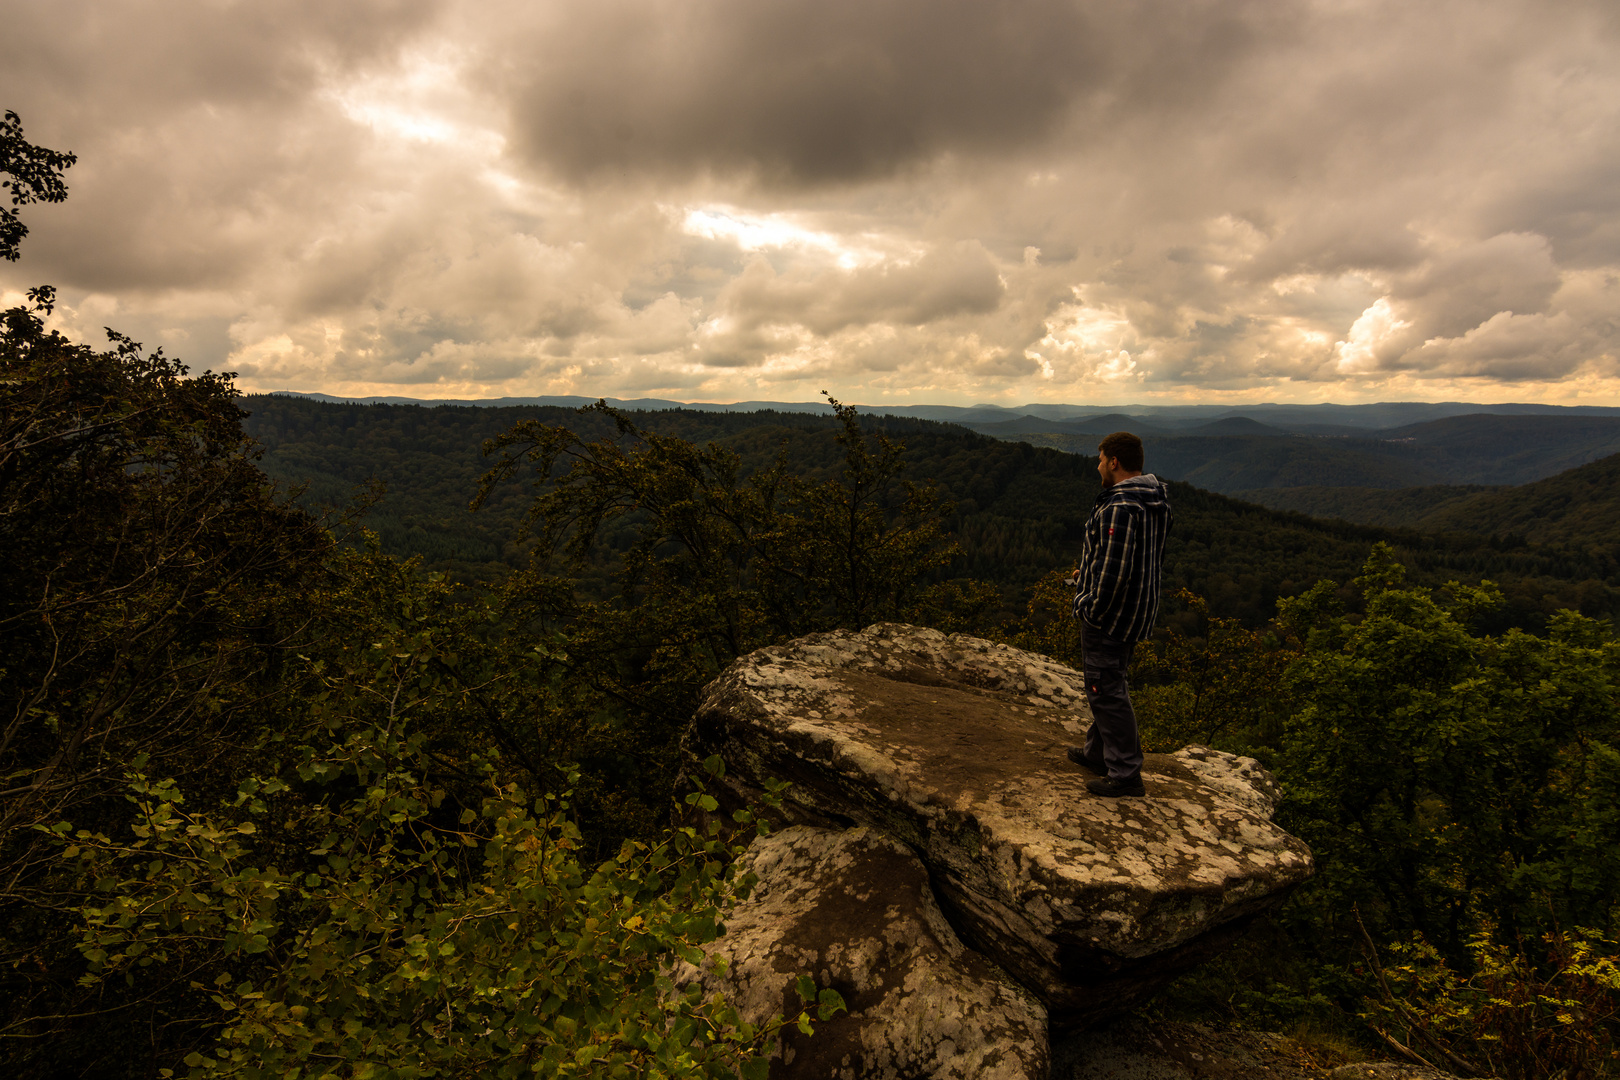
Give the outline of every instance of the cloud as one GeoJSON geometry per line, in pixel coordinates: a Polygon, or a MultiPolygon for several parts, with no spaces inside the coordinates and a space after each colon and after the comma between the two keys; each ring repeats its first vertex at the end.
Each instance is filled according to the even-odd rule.
{"type": "Polygon", "coordinates": [[[1209,0],[1118,5],[1086,0],[603,0],[597,3],[440,0],[65,2],[49,7],[5,0],[0,52],[9,98],[35,141],[79,153],[66,205],[31,207],[23,262],[0,266],[6,296],[47,280],[62,288],[57,325],[95,339],[110,324],[206,367],[240,369],[245,387],[438,395],[653,393],[690,399],[813,398],[824,386],[851,400],[1066,401],[1620,396],[1620,16],[1605,2],[1335,0],[1298,6],[1209,0]]]}
{"type": "Polygon", "coordinates": [[[1430,375],[1489,376],[1499,378],[1561,376],[1571,373],[1583,358],[1577,342],[1570,340],[1571,318],[1563,313],[1551,317],[1541,314],[1520,315],[1504,310],[1457,337],[1428,339],[1420,349],[1421,370],[1430,375]]]}
{"type": "Polygon", "coordinates": [[[1100,128],[1118,107],[1166,107],[1201,92],[1253,43],[1249,5],[1148,2],[1127,7],[1070,0],[885,0],[601,0],[597,3],[553,5],[520,36],[523,58],[502,68],[498,77],[513,103],[513,132],[522,151],[573,181],[635,173],[688,175],[744,173],[770,184],[795,186],[850,182],[886,176],[945,154],[992,155],[1037,146],[1073,119],[1100,128]]]}
{"type": "Polygon", "coordinates": [[[865,326],[880,322],[918,326],[957,316],[984,314],[997,309],[1005,289],[995,265],[981,245],[970,241],[928,251],[913,263],[886,263],[854,268],[832,267],[816,271],[779,274],[764,257],[756,257],[720,294],[717,306],[724,316],[743,326],[793,325],[803,327],[818,336],[829,336],[851,326],[865,326]]]}
{"type": "Polygon", "coordinates": [[[1438,335],[1453,335],[1479,325],[1501,313],[1531,314],[1543,312],[1560,284],[1560,276],[1547,238],[1528,233],[1505,233],[1439,254],[1401,283],[1396,295],[1422,311],[1421,325],[1426,332],[1438,335]]]}

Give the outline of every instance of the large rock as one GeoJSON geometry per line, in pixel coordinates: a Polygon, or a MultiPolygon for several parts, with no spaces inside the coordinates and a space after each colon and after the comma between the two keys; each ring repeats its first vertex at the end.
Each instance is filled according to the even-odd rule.
{"type": "Polygon", "coordinates": [[[755,801],[768,777],[792,782],[783,813],[789,821],[829,826],[868,825],[905,842],[922,856],[948,914],[970,946],[988,954],[1045,1002],[1058,1029],[1092,1024],[1126,1010],[1176,973],[1216,952],[1249,918],[1274,906],[1313,870],[1309,849],[1270,822],[1276,796],[1267,774],[1252,761],[1198,748],[1147,758],[1147,798],[1104,799],[1086,792],[1087,772],[1065,760],[1065,747],[1079,740],[1089,719],[1079,673],[1042,657],[979,639],[881,623],[864,631],[816,635],[740,658],[710,686],[688,735],[686,750],[695,760],[717,753],[727,764],[724,793],[732,802],[755,801]]]}
{"type": "Polygon", "coordinates": [[[759,877],[753,893],[727,916],[725,934],[708,948],[709,956],[726,960],[724,975],[682,964],[671,973],[680,986],[701,979],[707,992],[722,990],[744,1020],[758,1025],[776,1014],[792,1017],[802,1006],[794,986],[798,973],[839,991],[849,1010],[817,1025],[809,1039],[787,1028],[772,1064],[772,1075],[838,1080],[1047,1080],[1049,1055],[1046,1012],[1038,1001],[985,958],[963,947],[935,903],[925,868],[908,847],[865,828],[835,831],[798,826],[753,842],[742,865],[759,877]]]}

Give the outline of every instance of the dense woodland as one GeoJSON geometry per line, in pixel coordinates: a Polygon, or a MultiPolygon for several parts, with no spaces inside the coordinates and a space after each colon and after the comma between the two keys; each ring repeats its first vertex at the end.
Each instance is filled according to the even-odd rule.
{"type": "MultiPolygon", "coordinates": [[[[1237,416],[1186,431],[1138,432],[1151,443],[1157,468],[1167,477],[1243,498],[1275,488],[1363,488],[1384,490],[1437,485],[1515,485],[1533,482],[1620,452],[1620,418],[1549,415],[1503,416],[1480,413],[1449,417],[1380,430],[1341,429],[1336,435],[1292,431],[1237,416]]],[[[1107,416],[1114,428],[1081,432],[1052,430],[1056,425],[1030,417],[1017,424],[972,425],[981,432],[1082,453],[1091,451],[1106,430],[1142,428],[1134,416],[1107,416]]]]}
{"type": "Polygon", "coordinates": [[[1468,532],[1512,539],[1513,543],[1579,549],[1604,559],[1620,548],[1620,458],[1618,454],[1518,487],[1442,486],[1410,488],[1398,491],[1373,491],[1361,488],[1303,488],[1251,493],[1272,505],[1351,520],[1434,531],[1468,532]]]}
{"type": "MultiPolygon", "coordinates": [[[[360,520],[379,535],[384,553],[423,557],[425,567],[461,580],[493,580],[527,563],[528,553],[516,537],[531,491],[515,483],[495,488],[477,513],[469,510],[470,495],[487,467],[482,445],[524,420],[568,426],[587,439],[613,430],[608,416],[563,409],[330,404],[282,396],[246,397],[245,430],[265,447],[265,472],[303,490],[304,505],[342,507],[372,483],[380,496],[360,520]]],[[[1551,613],[1567,606],[1598,617],[1620,613],[1620,569],[1612,550],[1581,543],[1526,544],[1522,534],[1448,529],[1444,534],[1350,525],[1272,511],[1176,482],[1171,487],[1176,519],[1166,558],[1170,589],[1186,588],[1209,599],[1220,613],[1256,626],[1275,615],[1277,598],[1298,594],[1323,578],[1347,581],[1377,540],[1394,544],[1418,580],[1438,585],[1453,578],[1471,583],[1490,576],[1507,597],[1496,617],[1499,626],[1543,627],[1551,613]]],[[[1097,491],[1096,458],[987,437],[939,422],[885,417],[862,419],[869,428],[901,441],[909,480],[934,485],[947,507],[945,523],[962,550],[935,575],[994,585],[1000,620],[1022,616],[1037,584],[1047,575],[1066,573],[1077,554],[1079,533],[1097,491]]],[[[826,477],[840,462],[835,418],[801,413],[723,413],[669,410],[626,414],[648,430],[734,451],[744,472],[766,469],[782,454],[807,476],[826,477]]],[[[610,555],[579,571],[597,592],[610,588],[610,555]]],[[[628,522],[602,546],[609,553],[628,544],[628,522]]],[[[1294,441],[1262,439],[1274,448],[1294,441]]]]}

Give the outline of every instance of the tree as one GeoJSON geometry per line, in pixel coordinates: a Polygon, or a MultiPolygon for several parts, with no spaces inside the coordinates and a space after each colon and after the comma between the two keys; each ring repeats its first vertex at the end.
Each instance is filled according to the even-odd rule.
{"type": "Polygon", "coordinates": [[[797,586],[795,597],[823,597],[834,624],[859,630],[877,619],[900,619],[921,585],[960,553],[945,533],[944,522],[954,509],[931,484],[920,486],[902,478],[904,446],[878,431],[863,431],[855,409],[825,394],[839,423],[835,438],[844,453],[841,475],[819,483],[792,481],[788,516],[791,543],[772,552],[781,555],[767,580],[792,580],[797,586]]]}
{"type": "MultiPolygon", "coordinates": [[[[284,502],[256,467],[229,377],[210,373],[188,379],[181,364],[114,333],[112,348],[101,352],[45,331],[37,312],[19,308],[0,314],[0,551],[0,759],[0,985],[18,1018],[68,1015],[87,1008],[62,957],[64,927],[79,885],[39,828],[69,817],[93,828],[124,815],[125,772],[135,763],[203,790],[217,784],[273,718],[261,706],[276,690],[280,668],[301,643],[308,594],[321,588],[330,538],[317,520],[284,502]]],[[[0,1030],[6,1036],[39,1035],[38,1022],[0,1030]]],[[[95,1010],[116,1010],[122,1002],[106,993],[95,1010]]]]}
{"type": "Polygon", "coordinates": [[[1202,635],[1194,638],[1172,625],[1140,649],[1133,674],[1144,683],[1137,696],[1145,741],[1153,750],[1171,752],[1188,743],[1217,744],[1230,751],[1253,753],[1278,744],[1291,707],[1284,676],[1300,651],[1277,627],[1248,628],[1239,619],[1216,616],[1204,599],[1183,588],[1175,596],[1185,611],[1195,614],[1202,623],[1202,635]]]}
{"type": "MultiPolygon", "coordinates": [[[[735,836],[724,835],[718,820],[668,829],[648,842],[626,842],[602,862],[589,859],[564,789],[533,799],[497,749],[458,737],[482,710],[471,687],[448,674],[462,663],[458,625],[432,597],[442,583],[392,574],[390,559],[345,552],[347,582],[329,602],[334,625],[317,658],[299,658],[285,736],[265,742],[259,760],[221,807],[192,809],[184,786],[134,769],[128,780],[134,819],[106,832],[58,825],[48,834],[95,889],[83,906],[78,938],[90,988],[175,986],[170,1026],[187,1025],[189,1037],[154,1054],[153,1066],[188,1064],[192,1077],[375,1076],[764,1077],[776,1033],[788,1021],[810,1030],[811,1012],[749,1027],[721,997],[676,990],[667,972],[674,959],[704,964],[700,947],[717,937],[726,908],[753,883],[733,869],[743,841],[769,828],[744,811],[735,836]]],[[[842,1004],[835,992],[800,990],[823,1020],[842,1004]]],[[[687,802],[710,812],[718,805],[698,786],[687,802]]]]}
{"type": "Polygon", "coordinates": [[[604,597],[554,605],[569,634],[565,682],[577,691],[575,709],[583,717],[581,747],[590,746],[594,760],[579,759],[588,778],[622,791],[627,822],[641,804],[644,833],[670,796],[671,765],[702,688],[736,657],[763,646],[833,627],[861,628],[878,618],[899,618],[929,575],[952,556],[941,520],[948,509],[931,490],[901,481],[903,446],[862,428],[854,410],[833,401],[838,427],[813,434],[843,467],[820,481],[792,472],[783,451],[750,472],[737,450],[646,430],[602,402],[579,411],[586,422],[608,417],[613,433],[589,441],[565,426],[528,419],[485,445],[496,461],[482,482],[477,506],[507,480],[527,475],[535,492],[525,526],[537,536],[535,578],[559,555],[575,576],[612,574],[604,597]]]}
{"type": "Polygon", "coordinates": [[[268,671],[291,635],[298,591],[313,586],[331,541],[315,518],[284,503],[254,463],[255,449],[242,433],[230,377],[211,373],[186,379],[184,365],[114,333],[112,349],[99,352],[44,330],[38,315],[19,307],[0,315],[0,542],[9,555],[0,568],[0,631],[9,643],[0,673],[0,842],[34,822],[56,819],[140,754],[159,759],[179,747],[190,761],[206,759],[209,738],[229,728],[236,707],[255,698],[254,680],[268,671]]]}
{"type": "Polygon", "coordinates": [[[33,145],[25,139],[19,115],[7,109],[0,124],[0,172],[8,174],[8,179],[0,182],[0,189],[10,190],[10,206],[0,206],[0,256],[12,262],[19,258],[20,245],[29,231],[13,208],[37,202],[58,203],[65,201],[67,190],[61,175],[76,162],[76,155],[33,145]]]}
{"type": "Polygon", "coordinates": [[[1298,705],[1288,723],[1281,763],[1288,799],[1280,816],[1319,852],[1320,877],[1313,890],[1332,915],[1357,902],[1374,932],[1418,932],[1454,963],[1467,966],[1467,942],[1482,924],[1494,926],[1504,946],[1564,925],[1616,930],[1613,897],[1620,892],[1620,863],[1610,842],[1620,822],[1614,748],[1620,744],[1620,648],[1599,623],[1569,611],[1555,617],[1545,639],[1514,629],[1499,637],[1478,636],[1472,628],[1501,600],[1493,586],[1450,586],[1438,592],[1405,586],[1403,569],[1387,546],[1378,545],[1354,584],[1365,604],[1358,618],[1337,614],[1325,586],[1284,605],[1284,618],[1308,644],[1286,679],[1298,705]]]}
{"type": "Polygon", "coordinates": [[[1224,749],[1257,753],[1275,768],[1283,795],[1277,822],[1311,844],[1318,870],[1267,928],[1271,947],[1229,954],[1188,988],[1202,1008],[1241,1009],[1253,1023],[1371,1027],[1377,1049],[1424,1057],[1465,1075],[1594,1077],[1611,1075],[1620,1033],[1620,906],[1620,851],[1620,645],[1608,624],[1567,610],[1552,616],[1545,637],[1517,629],[1488,635],[1502,597],[1492,584],[1413,587],[1390,545],[1377,543],[1346,591],[1327,580],[1282,603],[1270,634],[1211,618],[1205,647],[1173,634],[1156,648],[1176,680],[1144,695],[1160,723],[1177,721],[1224,749]]]}

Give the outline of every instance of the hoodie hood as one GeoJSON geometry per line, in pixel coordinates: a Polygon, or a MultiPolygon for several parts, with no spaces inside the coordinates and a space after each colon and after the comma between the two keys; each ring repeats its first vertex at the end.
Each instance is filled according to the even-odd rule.
{"type": "Polygon", "coordinates": [[[1130,500],[1150,509],[1168,508],[1167,486],[1153,474],[1146,473],[1122,480],[1102,491],[1097,498],[1097,504],[1119,500],[1130,500]]]}

